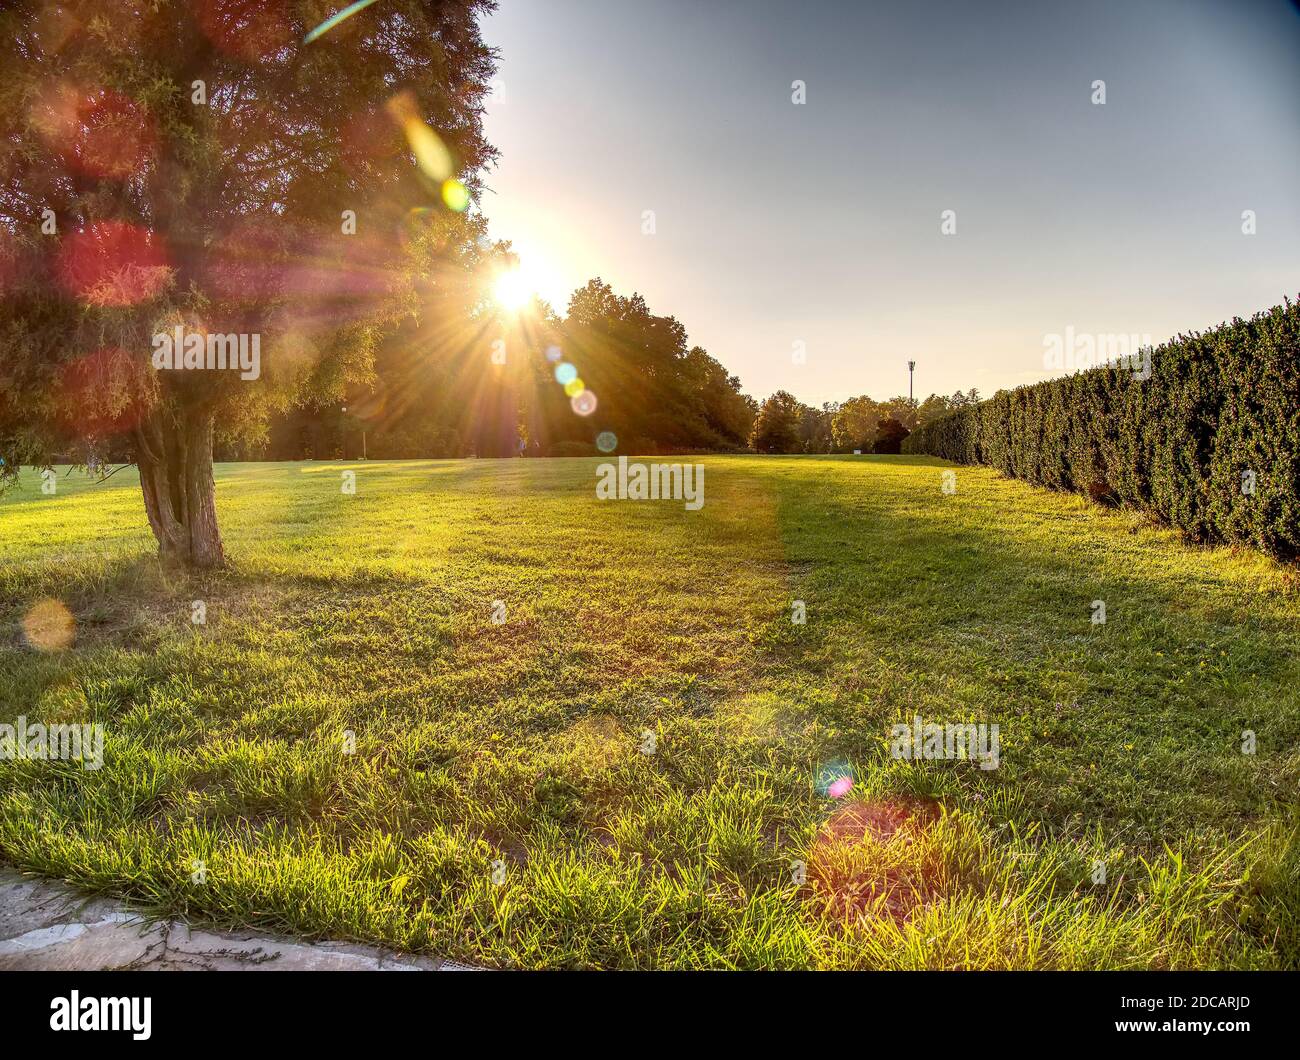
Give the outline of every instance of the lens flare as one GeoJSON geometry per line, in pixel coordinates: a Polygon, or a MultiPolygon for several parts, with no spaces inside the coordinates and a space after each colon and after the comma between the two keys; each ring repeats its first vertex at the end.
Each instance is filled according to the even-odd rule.
{"type": "Polygon", "coordinates": [[[599,451],[606,453],[612,453],[617,447],[617,438],[614,432],[610,431],[603,431],[596,437],[596,445],[599,451]]]}
{"type": "Polygon", "coordinates": [[[464,212],[468,207],[470,200],[470,194],[466,186],[460,180],[452,178],[442,184],[441,195],[444,203],[455,212],[464,212]]]}
{"type": "Polygon", "coordinates": [[[57,84],[38,97],[31,110],[32,122],[49,144],[72,169],[89,176],[122,180],[149,164],[157,151],[157,135],[153,119],[146,108],[131,98],[104,87],[76,87],[70,84],[57,84]]]}
{"type": "Polygon", "coordinates": [[[431,180],[440,186],[454,175],[455,168],[452,155],[441,139],[422,119],[413,93],[407,90],[397,94],[387,101],[384,108],[403,131],[420,170],[431,180]]]}
{"type": "Polygon", "coordinates": [[[304,45],[311,43],[343,21],[375,2],[375,0],[357,0],[355,2],[330,17],[306,34],[303,40],[304,45]]]}
{"type": "Polygon", "coordinates": [[[120,221],[99,221],[70,234],[60,247],[56,272],[63,286],[83,303],[94,305],[122,307],[151,299],[162,291],[172,275],[167,256],[159,238],[149,230],[120,221]]]}
{"type": "Polygon", "coordinates": [[[816,789],[820,795],[838,799],[844,797],[853,787],[852,769],[841,758],[823,764],[818,771],[815,783],[816,789]]]}
{"type": "Polygon", "coordinates": [[[43,599],[35,603],[28,611],[21,622],[27,643],[41,652],[61,651],[69,647],[75,638],[75,620],[66,606],[56,599],[43,599]]]}
{"type": "Polygon", "coordinates": [[[902,925],[917,911],[943,898],[944,880],[934,865],[934,843],[928,833],[942,815],[942,806],[931,801],[897,797],[862,801],[847,800],[837,806],[816,836],[806,856],[808,897],[833,917],[853,921],[877,920],[885,915],[902,925]]]}
{"type": "Polygon", "coordinates": [[[560,735],[561,743],[571,751],[573,764],[581,772],[589,775],[602,772],[627,759],[630,752],[630,741],[614,718],[606,716],[580,718],[567,732],[560,735]]]}
{"type": "Polygon", "coordinates": [[[426,236],[430,230],[430,221],[434,214],[433,207],[414,207],[407,212],[404,218],[397,226],[397,233],[399,241],[403,247],[409,247],[416,241],[426,236]]]}
{"type": "MultiPolygon", "coordinates": [[[[580,416],[589,416],[597,409],[597,398],[586,386],[579,376],[576,366],[565,361],[557,364],[554,370],[554,377],[570,398],[570,404],[574,413],[580,416]]],[[[562,354],[559,346],[549,346],[546,351],[548,361],[555,362],[560,360],[562,354]]],[[[601,435],[603,439],[607,434],[610,441],[610,451],[618,443],[612,432],[605,432],[601,435]]]]}

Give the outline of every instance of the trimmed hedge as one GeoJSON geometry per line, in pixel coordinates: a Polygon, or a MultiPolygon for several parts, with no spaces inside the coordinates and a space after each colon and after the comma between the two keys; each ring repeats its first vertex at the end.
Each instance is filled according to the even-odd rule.
{"type": "Polygon", "coordinates": [[[956,462],[985,464],[1027,481],[1141,509],[1198,541],[1247,543],[1286,560],[1300,556],[1300,304],[1286,299],[1283,305],[1203,333],[1180,335],[1151,353],[1150,378],[1140,379],[1130,367],[1104,367],[998,394],[976,406],[951,413],[916,429],[903,443],[903,452],[930,454],[956,462]],[[1254,472],[1254,495],[1243,489],[1244,472],[1254,472]]]}

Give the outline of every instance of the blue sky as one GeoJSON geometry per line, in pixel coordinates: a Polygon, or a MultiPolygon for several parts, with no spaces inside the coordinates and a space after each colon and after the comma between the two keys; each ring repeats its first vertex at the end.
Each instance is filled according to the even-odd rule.
{"type": "Polygon", "coordinates": [[[781,387],[814,404],[864,393],[880,398],[907,391],[906,360],[916,359],[918,395],[978,387],[983,394],[1045,378],[1044,335],[1062,332],[1148,334],[1156,341],[1271,306],[1300,292],[1300,11],[1285,0],[976,3],[678,2],[674,0],[502,0],[483,32],[501,51],[500,98],[488,105],[487,135],[503,154],[483,203],[494,237],[512,240],[542,294],[562,310],[570,290],[598,274],[623,293],[640,290],[655,313],[672,314],[758,398],[781,387]],[[943,210],[956,212],[956,234],[939,234],[943,210]],[[791,82],[806,82],[807,104],[791,104],[791,82]],[[1256,213],[1257,234],[1242,235],[1242,211],[1256,213]],[[1106,104],[1094,106],[1092,83],[1106,81],[1106,104]],[[641,234],[645,210],[655,213],[655,235],[641,234]],[[806,344],[806,364],[791,363],[796,341],[806,344]]]}

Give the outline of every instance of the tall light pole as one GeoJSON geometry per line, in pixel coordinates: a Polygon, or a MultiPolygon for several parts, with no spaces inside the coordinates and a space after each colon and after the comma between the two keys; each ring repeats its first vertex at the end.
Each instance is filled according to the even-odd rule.
{"type": "Polygon", "coordinates": [[[914,401],[913,392],[913,374],[916,363],[913,359],[908,361],[909,377],[909,402],[914,401]]]}
{"type": "MultiPolygon", "coordinates": [[[[362,423],[361,435],[362,447],[362,453],[361,460],[367,460],[366,447],[366,431],[362,423]]],[[[344,438],[345,458],[346,460],[346,432],[347,428],[345,419],[344,424],[344,438]]],[[[348,411],[347,406],[342,406],[341,411],[345,416],[348,411]]]]}

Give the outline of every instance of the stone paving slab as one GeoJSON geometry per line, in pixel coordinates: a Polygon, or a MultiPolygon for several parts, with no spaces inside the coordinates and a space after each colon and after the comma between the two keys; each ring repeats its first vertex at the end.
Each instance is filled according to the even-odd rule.
{"type": "Polygon", "coordinates": [[[331,942],[310,943],[254,932],[222,933],[199,929],[174,919],[151,919],[119,902],[100,898],[88,899],[61,883],[0,871],[0,970],[356,970],[379,971],[470,970],[469,966],[436,958],[402,954],[359,944],[331,942]]]}

